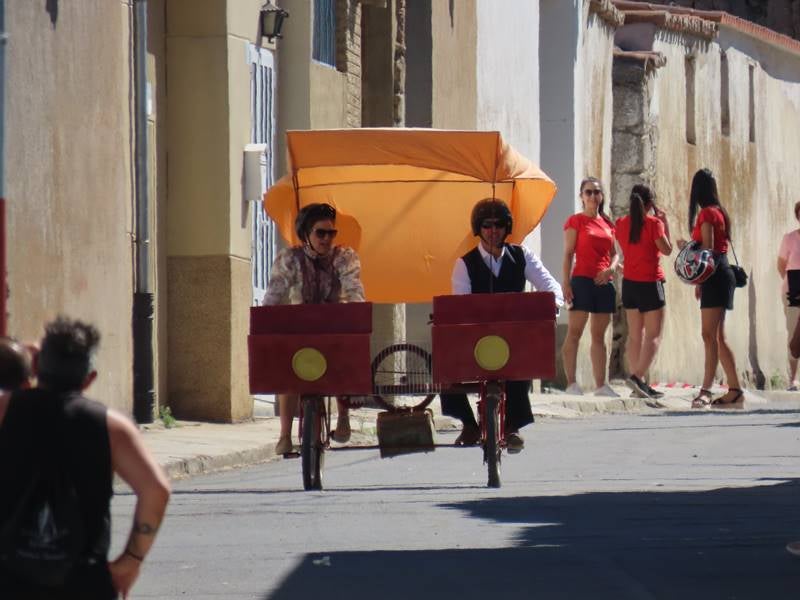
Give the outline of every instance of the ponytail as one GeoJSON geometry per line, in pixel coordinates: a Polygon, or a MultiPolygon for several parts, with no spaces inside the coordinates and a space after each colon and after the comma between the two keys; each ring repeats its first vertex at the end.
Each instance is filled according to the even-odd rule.
{"type": "Polygon", "coordinates": [[[641,237],[641,233],[644,225],[645,208],[643,198],[635,192],[630,195],[630,207],[629,212],[631,226],[630,224],[629,243],[638,243],[641,237]]]}

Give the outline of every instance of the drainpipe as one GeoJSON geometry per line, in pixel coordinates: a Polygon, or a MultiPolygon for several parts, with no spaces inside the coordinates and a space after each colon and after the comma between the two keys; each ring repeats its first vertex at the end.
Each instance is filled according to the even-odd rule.
{"type": "Polygon", "coordinates": [[[8,296],[7,281],[6,226],[6,206],[4,186],[4,144],[5,98],[5,56],[7,35],[5,29],[5,0],[0,0],[0,336],[7,336],[7,300],[8,296]]]}
{"type": "Polygon", "coordinates": [[[155,408],[153,332],[154,310],[154,297],[150,280],[150,267],[149,188],[147,128],[148,122],[147,53],[147,0],[135,0],[134,7],[135,158],[135,200],[136,210],[135,233],[135,290],[133,300],[133,375],[134,399],[133,414],[137,423],[149,423],[153,421],[155,408]]]}

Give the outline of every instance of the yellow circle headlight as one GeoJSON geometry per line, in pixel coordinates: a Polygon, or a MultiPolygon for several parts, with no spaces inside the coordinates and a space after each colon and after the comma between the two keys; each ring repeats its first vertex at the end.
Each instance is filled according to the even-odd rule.
{"type": "Polygon", "coordinates": [[[324,375],[327,369],[327,362],[323,354],[314,348],[306,347],[299,350],[293,355],[292,362],[292,367],[293,371],[297,377],[305,381],[311,382],[316,381],[324,375]]]}
{"type": "Polygon", "coordinates": [[[510,355],[510,349],[508,344],[502,337],[494,335],[483,336],[475,345],[474,350],[474,356],[476,361],[481,368],[490,371],[495,371],[504,367],[508,362],[510,355]]]}

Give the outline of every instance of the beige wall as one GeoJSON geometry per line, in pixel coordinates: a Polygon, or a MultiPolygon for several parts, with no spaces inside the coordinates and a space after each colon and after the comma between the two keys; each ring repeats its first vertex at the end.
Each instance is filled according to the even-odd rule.
{"type": "Polygon", "coordinates": [[[251,137],[249,43],[259,43],[258,14],[262,3],[256,0],[216,1],[172,0],[167,5],[166,69],[167,87],[166,108],[168,112],[167,145],[169,156],[167,212],[168,350],[170,358],[168,375],[169,403],[177,417],[217,421],[238,421],[252,417],[252,401],[248,389],[246,344],[251,296],[250,252],[252,207],[242,200],[242,152],[251,137]]]}
{"type": "Polygon", "coordinates": [[[90,395],[127,412],[132,408],[132,363],[131,316],[133,271],[132,252],[132,154],[131,51],[132,14],[129,3],[113,0],[59,3],[57,17],[53,22],[44,2],[6,2],[6,25],[8,32],[6,86],[6,189],[8,204],[9,333],[28,340],[41,338],[43,323],[60,313],[94,322],[103,334],[98,361],[99,378],[90,395]]]}
{"type": "MultiPolygon", "coordinates": [[[[736,290],[734,310],[727,315],[726,332],[736,357],[738,372],[752,385],[764,380],[768,386],[773,375],[786,378],[785,322],[781,305],[780,282],[774,266],[782,234],[796,227],[792,212],[800,177],[793,157],[800,156],[800,141],[795,134],[800,126],[800,57],[723,27],[718,40],[708,43],[672,33],[658,32],[653,48],[666,56],[666,65],[656,71],[650,113],[657,128],[654,183],[659,205],[667,211],[674,238],[688,238],[687,211],[691,178],[697,169],[708,166],[717,176],[721,198],[731,217],[735,246],[738,256],[751,275],[749,287],[736,290]],[[686,142],[686,103],[684,59],[687,53],[696,57],[696,145],[686,142]],[[722,135],[720,92],[720,49],[727,51],[729,69],[730,135],[722,135]],[[749,142],[749,65],[755,66],[755,142],[749,142]]],[[[702,377],[700,315],[692,288],[680,282],[672,271],[673,257],[663,260],[667,274],[667,308],[663,343],[651,373],[654,380],[699,382],[702,377]],[[686,352],[687,347],[695,348],[697,352],[686,352]]]]}
{"type": "MultiPolygon", "coordinates": [[[[606,191],[610,191],[613,111],[612,76],[614,37],[616,29],[596,13],[589,10],[589,2],[584,2],[583,7],[583,27],[580,33],[578,52],[578,64],[575,71],[575,177],[574,181],[557,182],[577,212],[581,206],[578,197],[578,187],[581,180],[588,176],[598,177],[603,181],[606,191]]],[[[590,337],[587,330],[581,338],[577,360],[577,379],[586,390],[594,388],[590,355],[590,337]]],[[[610,363],[613,330],[610,326],[605,337],[610,363]]],[[[611,197],[606,197],[606,212],[610,214],[611,197]]],[[[559,331],[564,330],[567,318],[565,313],[561,318],[563,323],[559,331]]],[[[563,279],[558,268],[559,280],[563,279]]]]}
{"type": "Polygon", "coordinates": [[[449,2],[445,0],[432,0],[432,124],[433,128],[470,130],[476,128],[477,120],[477,29],[476,0],[462,0],[458,2],[449,2]]]}

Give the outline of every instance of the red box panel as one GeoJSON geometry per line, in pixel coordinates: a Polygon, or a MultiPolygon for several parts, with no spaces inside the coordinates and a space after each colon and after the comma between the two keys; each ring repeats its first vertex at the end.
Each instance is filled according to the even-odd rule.
{"type": "Polygon", "coordinates": [[[282,305],[251,307],[250,320],[250,334],[279,334],[368,333],[372,332],[372,303],[282,305]]]}
{"type": "Polygon", "coordinates": [[[512,293],[453,295],[433,297],[433,325],[503,322],[512,322],[546,320],[554,321],[556,316],[555,295],[550,292],[522,292],[512,293]]]}
{"type": "Polygon", "coordinates": [[[432,331],[433,378],[436,383],[448,384],[487,380],[555,379],[555,324],[553,320],[538,320],[540,321],[482,323],[458,325],[434,325],[432,331]],[[474,346],[482,337],[489,335],[501,336],[508,344],[510,349],[509,361],[504,367],[496,371],[489,371],[480,367],[474,357],[474,346]]]}
{"type": "Polygon", "coordinates": [[[332,395],[368,395],[373,393],[370,354],[370,335],[360,334],[308,334],[304,335],[278,334],[249,335],[248,339],[250,392],[254,394],[289,393],[332,395]],[[306,347],[314,348],[326,356],[327,370],[321,378],[313,382],[304,381],[294,374],[291,363],[295,352],[306,347]]]}

